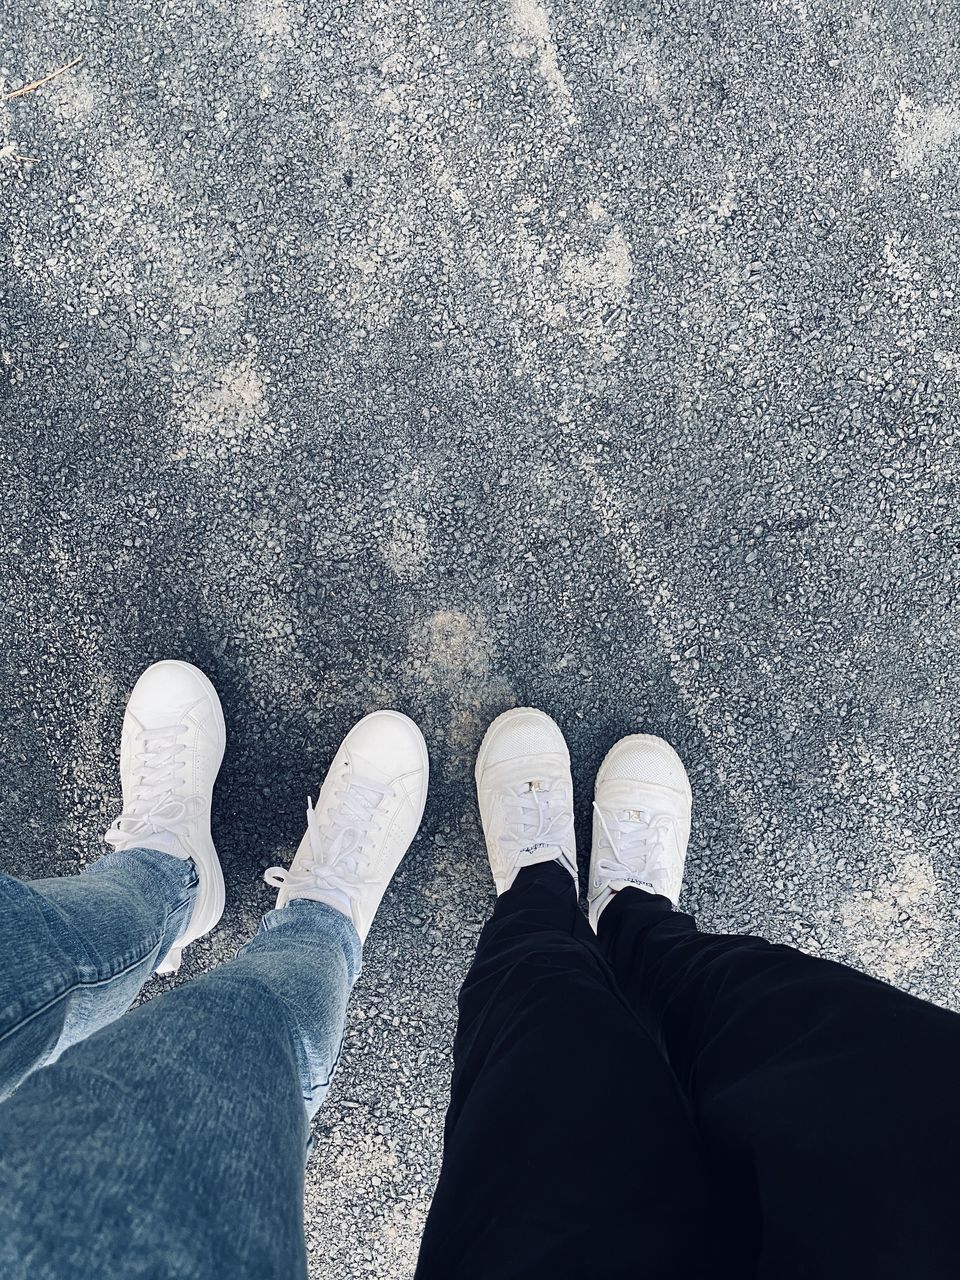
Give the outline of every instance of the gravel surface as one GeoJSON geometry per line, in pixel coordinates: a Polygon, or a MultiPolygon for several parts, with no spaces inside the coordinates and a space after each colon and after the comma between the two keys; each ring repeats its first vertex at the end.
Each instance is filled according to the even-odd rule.
{"type": "Polygon", "coordinates": [[[755,931],[854,963],[927,997],[957,1006],[958,374],[960,367],[960,8],[955,1],[578,2],[296,4],[293,0],[195,0],[129,8],[102,0],[1,0],[0,75],[9,90],[82,55],[82,63],[42,88],[0,104],[0,224],[6,268],[0,330],[3,429],[0,508],[4,633],[0,866],[23,875],[74,873],[90,860],[118,803],[117,740],[124,697],[146,662],[177,655],[201,664],[219,686],[231,734],[214,827],[229,883],[223,927],[193,949],[180,980],[229,957],[273,899],[260,868],[290,854],[302,831],[304,802],[352,721],[381,704],[404,709],[424,726],[435,774],[423,828],[376,922],[353,1003],[342,1068],[319,1122],[306,1193],[313,1280],[410,1276],[439,1161],[456,991],[493,898],[471,791],[473,755],[488,719],[515,702],[542,705],[567,731],[579,784],[583,850],[593,771],[616,736],[641,728],[669,736],[689,764],[696,804],[685,901],[709,928],[755,931]]]}

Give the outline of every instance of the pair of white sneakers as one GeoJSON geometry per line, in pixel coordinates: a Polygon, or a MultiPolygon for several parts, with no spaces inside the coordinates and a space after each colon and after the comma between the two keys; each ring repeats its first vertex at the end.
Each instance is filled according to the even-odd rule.
{"type": "MultiPolygon", "coordinates": [[[[590,922],[596,930],[600,914],[620,889],[632,887],[667,897],[676,906],[680,893],[691,819],[691,789],[682,762],[671,746],[661,738],[642,734],[624,737],[607,754],[596,777],[591,854],[587,895],[590,922]]],[[[522,867],[555,860],[567,869],[579,889],[574,831],[574,801],[569,752],[560,728],[545,712],[519,707],[501,714],[491,725],[480,747],[476,768],[478,798],[489,858],[498,893],[508,890],[522,867]]]]}
{"type": "MultiPolygon", "coordinates": [[[[162,661],[148,668],[137,682],[126,707],[121,742],[122,811],[104,837],[116,849],[149,848],[195,862],[199,880],[197,901],[186,929],[157,972],[175,973],[185,947],[214,928],[224,909],[224,879],[210,830],[212,791],[226,745],[225,721],[216,691],[203,672],[183,661],[162,661]]],[[[425,740],[414,722],[398,712],[382,709],[358,721],[341,744],[313,806],[308,799],[307,828],[289,869],[271,867],[264,879],[278,889],[277,908],[299,897],[322,901],[349,915],[364,941],[387,886],[419,829],[427,796],[429,763],[425,740]]],[[[663,740],[640,734],[620,741],[606,757],[597,780],[589,897],[592,924],[616,891],[631,885],[678,900],[690,822],[690,788],[680,759],[663,740]]],[[[479,805],[497,893],[509,889],[521,867],[555,859],[577,879],[569,753],[559,727],[541,711],[522,708],[506,712],[492,723],[481,746],[476,769],[479,805]]]]}

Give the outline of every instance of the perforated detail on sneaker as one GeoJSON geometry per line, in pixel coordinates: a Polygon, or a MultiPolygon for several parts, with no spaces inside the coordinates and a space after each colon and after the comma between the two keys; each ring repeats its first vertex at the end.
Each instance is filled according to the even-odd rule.
{"type": "Polygon", "coordinates": [[[565,743],[557,727],[543,717],[532,715],[517,718],[497,731],[485,756],[485,764],[494,764],[520,757],[565,751],[565,743]]]}
{"type": "Polygon", "coordinates": [[[603,766],[604,778],[612,780],[633,780],[671,787],[682,790],[687,786],[686,774],[681,763],[669,748],[656,742],[650,743],[638,742],[617,748],[611,760],[603,766]]]}

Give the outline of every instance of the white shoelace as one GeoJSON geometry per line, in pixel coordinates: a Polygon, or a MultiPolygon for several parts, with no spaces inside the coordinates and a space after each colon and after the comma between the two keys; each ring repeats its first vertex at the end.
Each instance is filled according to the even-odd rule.
{"type": "Polygon", "coordinates": [[[188,728],[180,723],[146,729],[142,727],[136,732],[134,770],[137,780],[123,810],[104,836],[105,841],[117,849],[136,847],[139,841],[159,833],[167,833],[177,836],[183,834],[195,816],[197,805],[174,793],[185,786],[185,744],[178,741],[188,728]]]}
{"type": "Polygon", "coordinates": [[[608,881],[624,880],[630,882],[645,881],[651,883],[660,871],[670,871],[666,864],[667,852],[664,845],[664,836],[673,827],[672,819],[666,815],[658,815],[648,810],[624,810],[617,816],[618,836],[614,838],[603,812],[594,800],[594,807],[611,850],[612,857],[598,859],[595,870],[608,881]]]}
{"type": "Polygon", "coordinates": [[[375,821],[376,814],[385,799],[394,793],[391,786],[351,773],[337,802],[330,810],[325,823],[321,825],[317,812],[309,798],[307,802],[307,829],[310,856],[302,861],[297,868],[272,867],[264,873],[264,880],[274,887],[287,889],[291,897],[335,894],[351,900],[359,896],[363,888],[378,883],[377,877],[370,874],[369,859],[371,838],[377,829],[375,821]]]}
{"type": "Polygon", "coordinates": [[[507,826],[499,841],[517,857],[535,847],[546,845],[569,849],[574,829],[573,818],[568,791],[560,780],[533,780],[511,790],[504,807],[507,826]]]}

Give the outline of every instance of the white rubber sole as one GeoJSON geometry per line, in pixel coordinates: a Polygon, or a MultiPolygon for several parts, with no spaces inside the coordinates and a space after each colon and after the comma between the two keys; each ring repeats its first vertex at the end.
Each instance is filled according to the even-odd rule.
{"type": "MultiPolygon", "coordinates": [[[[199,848],[195,859],[198,875],[198,893],[192,916],[184,934],[172,948],[155,972],[160,976],[174,974],[180,967],[183,951],[193,942],[212,930],[221,919],[225,906],[225,884],[221,864],[210,832],[208,812],[207,840],[206,847],[199,848]]],[[[217,769],[222,764],[226,743],[226,727],[222,707],[216,689],[205,673],[192,664],[179,660],[166,660],[166,665],[188,669],[199,681],[207,694],[215,711],[220,732],[221,748],[217,769]]]]}

